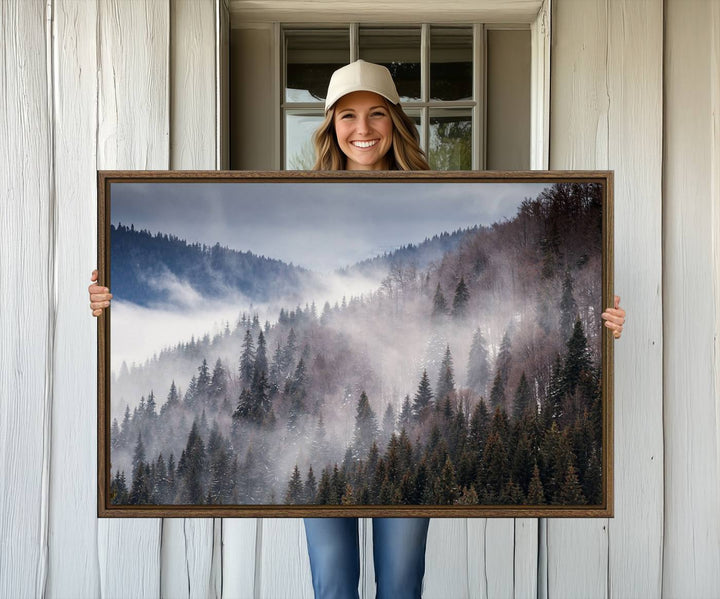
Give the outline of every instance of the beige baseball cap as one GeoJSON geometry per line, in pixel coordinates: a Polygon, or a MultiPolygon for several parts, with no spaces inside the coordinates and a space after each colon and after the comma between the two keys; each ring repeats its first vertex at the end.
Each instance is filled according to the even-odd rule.
{"type": "Polygon", "coordinates": [[[390,72],[386,67],[361,60],[357,60],[337,70],[332,74],[327,93],[325,104],[325,112],[329,110],[336,101],[346,94],[356,91],[370,91],[381,95],[393,104],[398,104],[399,96],[390,72]]]}

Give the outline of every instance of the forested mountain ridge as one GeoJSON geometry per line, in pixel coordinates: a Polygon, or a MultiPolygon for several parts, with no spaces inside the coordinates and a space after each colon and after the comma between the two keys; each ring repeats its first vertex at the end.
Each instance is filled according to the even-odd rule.
{"type": "Polygon", "coordinates": [[[173,286],[187,284],[200,296],[207,299],[220,298],[233,291],[241,294],[252,301],[264,301],[281,297],[293,297],[310,275],[307,270],[282,261],[224,247],[217,243],[213,246],[197,243],[190,243],[176,236],[159,232],[155,234],[119,223],[110,227],[111,256],[111,282],[115,299],[127,301],[144,306],[160,303],[173,304],[173,286]]]}
{"type": "Polygon", "coordinates": [[[409,243],[399,248],[359,262],[339,270],[341,274],[360,272],[361,273],[369,273],[379,268],[387,269],[394,265],[412,265],[416,268],[421,269],[440,259],[447,252],[454,251],[466,236],[478,231],[482,227],[475,226],[467,228],[459,229],[451,232],[444,232],[425,239],[418,243],[409,243]]]}
{"type": "Polygon", "coordinates": [[[602,410],[600,391],[600,189],[592,185],[560,184],[521,204],[516,217],[466,236],[458,247],[424,269],[394,264],[375,292],[331,306],[283,309],[274,324],[243,316],[235,328],[213,338],[180,345],[170,353],[190,364],[169,388],[151,382],[156,362],[118,377],[144,376],[147,387],[139,406],[113,423],[113,498],[118,503],[433,503],[598,504],[601,492],[602,410]],[[167,399],[161,406],[152,389],[160,389],[167,399]]]}

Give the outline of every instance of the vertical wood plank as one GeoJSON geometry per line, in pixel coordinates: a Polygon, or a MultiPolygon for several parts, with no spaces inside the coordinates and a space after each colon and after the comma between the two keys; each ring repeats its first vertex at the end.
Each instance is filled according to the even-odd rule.
{"type": "Polygon", "coordinates": [[[171,0],[170,9],[171,20],[170,43],[170,169],[189,169],[204,170],[217,168],[216,153],[217,115],[216,47],[215,0],[171,0]]]}
{"type": "MultiPolygon", "coordinates": [[[[170,95],[170,169],[206,170],[216,168],[216,68],[215,11],[214,0],[170,0],[170,68],[169,73],[170,95]]],[[[215,527],[213,519],[187,519],[171,518],[164,520],[162,530],[161,591],[162,597],[183,598],[217,597],[216,590],[222,587],[222,555],[213,551],[216,541],[215,536],[221,534],[221,527],[215,527]]]]}
{"type": "Polygon", "coordinates": [[[426,552],[426,570],[423,588],[423,597],[427,599],[445,599],[449,594],[458,599],[465,599],[472,596],[467,583],[469,562],[468,553],[468,520],[463,518],[434,518],[430,522],[426,552]]]}
{"type": "MultiPolygon", "coordinates": [[[[609,95],[607,87],[607,63],[608,41],[607,0],[588,0],[577,2],[570,0],[554,0],[552,6],[553,25],[552,29],[551,68],[550,167],[554,169],[604,169],[608,167],[608,125],[609,95]]],[[[547,524],[547,572],[540,575],[547,578],[548,597],[565,597],[604,598],[608,596],[608,552],[607,519],[588,520],[572,519],[548,519],[547,524]]]]}
{"type": "Polygon", "coordinates": [[[718,418],[720,410],[720,390],[717,386],[718,358],[717,350],[718,312],[718,275],[716,257],[719,232],[711,227],[717,221],[718,193],[717,153],[719,145],[717,118],[719,108],[717,62],[720,31],[720,12],[714,2],[667,0],[666,5],[665,98],[665,121],[664,240],[665,274],[663,285],[665,316],[664,408],[665,412],[665,549],[663,559],[663,595],[668,596],[714,597],[720,591],[720,522],[718,518],[720,461],[718,418]]]}
{"type": "Polygon", "coordinates": [[[259,545],[259,566],[256,561],[256,579],[255,596],[259,598],[288,599],[312,599],[313,595],[309,560],[303,520],[298,518],[278,519],[258,519],[258,526],[263,527],[259,545]]]}
{"type": "Polygon", "coordinates": [[[473,598],[490,599],[497,597],[513,597],[514,593],[515,528],[515,520],[506,518],[496,519],[467,519],[468,535],[468,580],[469,596],[473,598]]]}
{"type": "Polygon", "coordinates": [[[533,599],[537,598],[538,578],[539,527],[539,519],[519,518],[515,520],[514,547],[513,596],[517,599],[533,599]]]}
{"type": "Polygon", "coordinates": [[[46,482],[49,469],[48,453],[51,398],[54,315],[52,244],[53,204],[50,121],[46,53],[46,6],[44,0],[0,2],[0,62],[3,71],[0,80],[0,218],[3,229],[0,242],[0,439],[0,597],[41,597],[45,585],[48,500],[46,482]]]}
{"type": "MultiPolygon", "coordinates": [[[[169,105],[168,92],[169,4],[165,2],[125,2],[121,0],[98,0],[99,51],[98,136],[97,160],[99,169],[166,169],[169,165],[169,105]]],[[[155,598],[160,596],[161,564],[161,521],[157,519],[106,519],[99,521],[98,544],[102,597],[118,597],[155,598]]]]}
{"type": "Polygon", "coordinates": [[[662,369],[663,365],[662,294],[662,144],[663,119],[662,104],[663,0],[614,0],[608,4],[608,24],[609,168],[615,170],[614,235],[615,287],[629,316],[628,332],[615,345],[615,398],[614,402],[615,454],[615,517],[608,521],[609,539],[609,580],[611,597],[662,596],[663,499],[663,468],[662,369]]]}
{"type": "Polygon", "coordinates": [[[222,595],[223,599],[252,599],[259,596],[255,589],[256,551],[257,520],[253,518],[223,519],[223,547],[222,556],[223,576],[222,595]]]}
{"type": "Polygon", "coordinates": [[[57,321],[54,354],[49,540],[49,572],[46,597],[97,597],[101,594],[97,550],[98,524],[97,515],[97,434],[97,383],[92,373],[96,370],[96,321],[90,314],[86,287],[95,264],[97,202],[96,197],[97,51],[97,5],[80,0],[55,0],[54,5],[54,33],[53,38],[55,177],[57,235],[55,244],[57,321]]]}

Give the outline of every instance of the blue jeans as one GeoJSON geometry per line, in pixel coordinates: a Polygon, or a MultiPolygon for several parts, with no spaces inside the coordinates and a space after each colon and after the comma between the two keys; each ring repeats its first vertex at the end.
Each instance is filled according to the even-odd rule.
{"type": "MultiPolygon", "coordinates": [[[[425,565],[425,551],[429,518],[373,518],[373,550],[377,599],[420,599],[425,565]]],[[[358,588],[360,570],[358,518],[305,518],[305,527],[312,574],[313,587],[316,599],[359,599],[358,588]]]]}

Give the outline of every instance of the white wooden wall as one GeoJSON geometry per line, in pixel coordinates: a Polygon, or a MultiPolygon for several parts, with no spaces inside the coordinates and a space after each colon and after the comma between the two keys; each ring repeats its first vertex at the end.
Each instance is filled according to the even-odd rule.
{"type": "MultiPolygon", "coordinates": [[[[5,0],[0,3],[0,224],[0,597],[117,598],[163,597],[266,598],[312,596],[301,520],[96,519],[95,323],[87,307],[88,276],[96,262],[95,169],[215,168],[223,164],[227,145],[220,73],[224,68],[228,9],[224,0],[5,0]]],[[[430,523],[425,598],[564,597],[720,597],[720,146],[720,2],[713,0],[552,0],[550,168],[615,169],[615,282],[631,318],[615,354],[615,519],[603,520],[434,520],[430,523]]],[[[371,597],[374,589],[369,527],[364,525],[363,597],[371,597]]]]}

